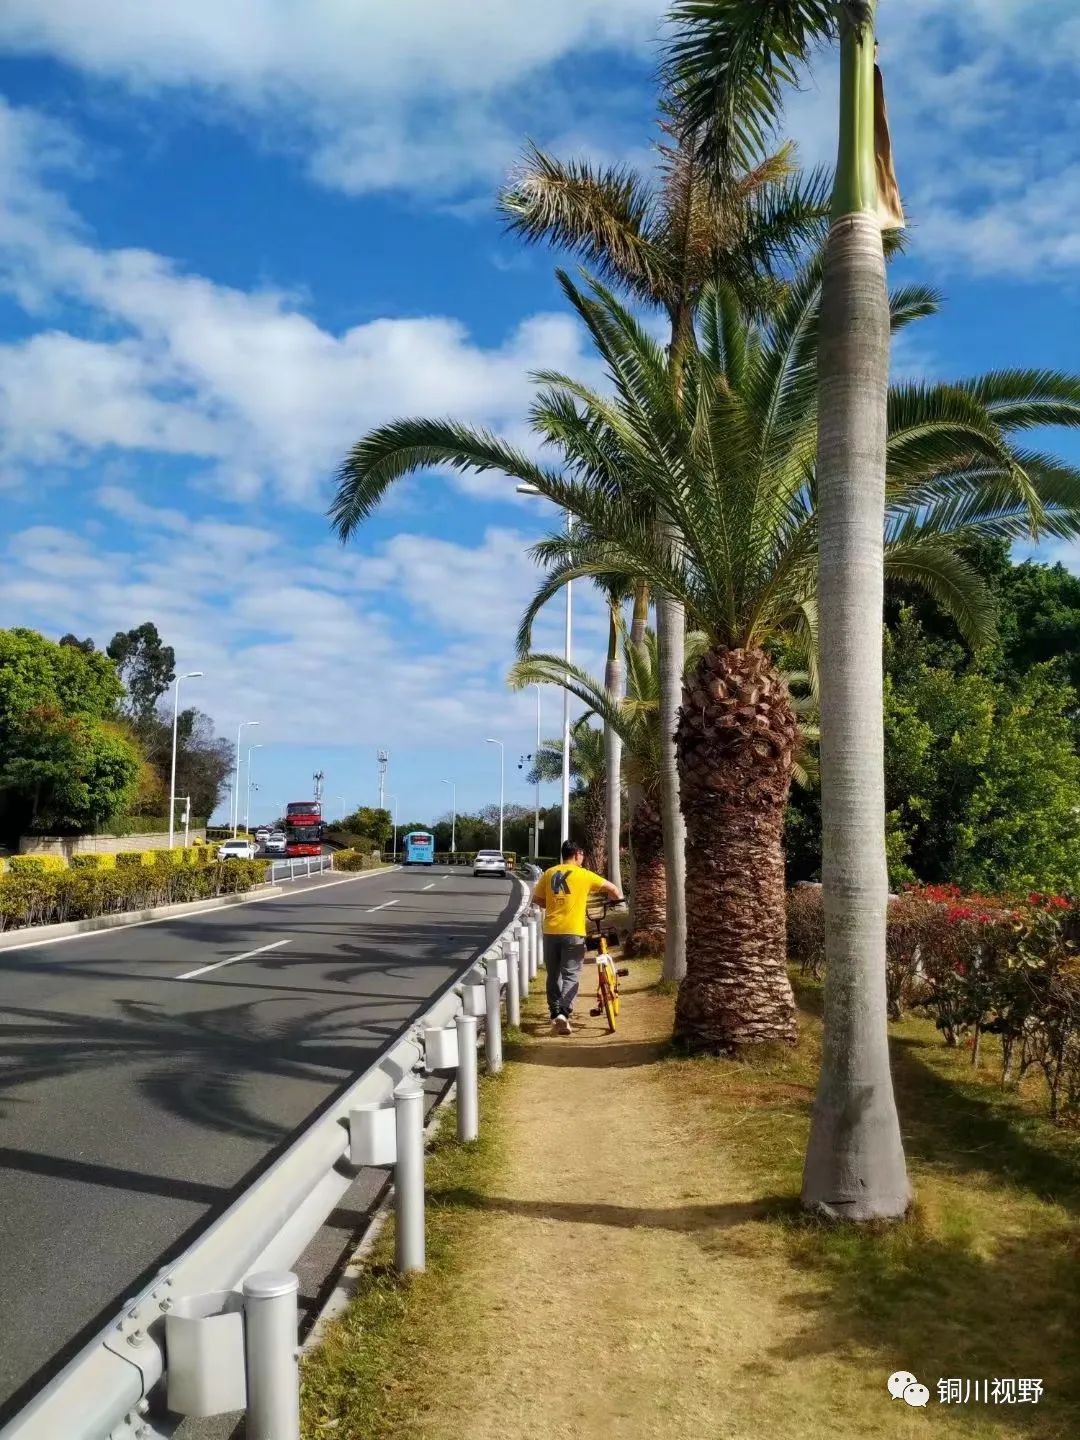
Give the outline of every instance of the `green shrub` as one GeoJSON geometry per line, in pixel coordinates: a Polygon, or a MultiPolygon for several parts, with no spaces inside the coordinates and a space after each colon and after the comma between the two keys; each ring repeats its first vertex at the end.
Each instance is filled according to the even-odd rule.
{"type": "Polygon", "coordinates": [[[120,869],[143,867],[145,863],[145,852],[139,851],[127,851],[116,853],[116,866],[120,869]]]}
{"type": "Polygon", "coordinates": [[[75,870],[101,870],[101,856],[95,853],[75,853],[70,860],[70,867],[75,870]]]}
{"type": "Polygon", "coordinates": [[[375,868],[379,862],[373,854],[350,849],[335,852],[333,859],[333,869],[350,872],[375,868]]]}

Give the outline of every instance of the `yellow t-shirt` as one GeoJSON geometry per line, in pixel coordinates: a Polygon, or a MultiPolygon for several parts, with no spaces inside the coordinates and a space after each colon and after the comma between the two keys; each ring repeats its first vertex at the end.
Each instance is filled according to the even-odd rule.
{"type": "Polygon", "coordinates": [[[587,903],[590,894],[607,883],[603,877],[573,862],[564,862],[546,870],[534,888],[534,898],[544,901],[544,934],[585,936],[587,903]]]}

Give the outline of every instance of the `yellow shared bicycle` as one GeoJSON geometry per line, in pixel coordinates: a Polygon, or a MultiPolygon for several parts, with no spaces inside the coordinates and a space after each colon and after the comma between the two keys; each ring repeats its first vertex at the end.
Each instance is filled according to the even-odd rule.
{"type": "Polygon", "coordinates": [[[597,979],[597,1004],[589,1012],[592,1017],[605,1016],[610,1034],[615,1032],[619,1007],[620,979],[629,975],[628,969],[616,967],[609,954],[609,940],[618,938],[615,927],[607,923],[607,912],[612,902],[600,900],[592,902],[588,914],[589,921],[595,928],[595,933],[586,935],[586,949],[596,953],[597,979]]]}

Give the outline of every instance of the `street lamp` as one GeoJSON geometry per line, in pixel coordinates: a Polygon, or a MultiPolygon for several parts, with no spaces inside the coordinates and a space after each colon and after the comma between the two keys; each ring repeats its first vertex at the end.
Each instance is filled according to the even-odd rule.
{"type": "Polygon", "coordinates": [[[498,746],[500,750],[500,795],[499,818],[499,849],[501,853],[504,848],[504,806],[505,784],[505,749],[503,741],[488,737],[485,742],[498,746]]]}
{"type": "MultiPolygon", "coordinates": [[[[570,758],[570,692],[563,688],[562,764],[561,785],[561,843],[569,839],[570,758]]],[[[565,612],[564,657],[567,666],[571,664],[572,644],[572,588],[569,580],[564,587],[566,598],[565,612]]],[[[516,486],[516,493],[530,495],[543,494],[535,485],[523,483],[516,486]]],[[[572,532],[572,518],[568,510],[566,516],[567,534],[572,532]]],[[[539,851],[539,840],[537,832],[537,848],[539,851]]]]}
{"type": "Polygon", "coordinates": [[[244,728],[260,725],[260,721],[254,720],[253,721],[241,722],[238,725],[235,756],[235,771],[233,805],[233,824],[232,828],[233,838],[237,837],[239,818],[239,801],[240,751],[241,733],[244,728]]]}
{"type": "Polygon", "coordinates": [[[541,686],[537,684],[536,739],[535,764],[536,768],[536,777],[534,800],[534,843],[535,847],[534,858],[538,860],[541,852],[539,835],[540,829],[540,780],[539,776],[541,740],[541,686]]]}
{"type": "Polygon", "coordinates": [[[246,770],[245,830],[250,831],[250,804],[252,785],[252,754],[254,749],[263,748],[261,742],[248,747],[247,755],[246,770]]]}
{"type": "Polygon", "coordinates": [[[339,800],[341,808],[341,816],[344,820],[346,812],[346,800],[343,794],[335,797],[339,800]]]}
{"type": "Polygon", "coordinates": [[[176,676],[174,686],[174,711],[172,733],[172,746],[169,814],[169,849],[173,848],[174,834],[174,823],[176,798],[176,778],[179,688],[181,679],[200,678],[204,672],[195,671],[176,676]]]}
{"type": "Polygon", "coordinates": [[[441,783],[450,785],[452,789],[452,830],[450,851],[452,855],[456,852],[456,782],[444,778],[441,783]]]}

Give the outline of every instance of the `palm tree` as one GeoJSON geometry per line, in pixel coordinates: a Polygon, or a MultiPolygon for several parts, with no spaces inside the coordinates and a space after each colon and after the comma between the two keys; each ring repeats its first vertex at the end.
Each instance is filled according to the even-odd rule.
{"type": "Polygon", "coordinates": [[[818,383],[820,391],[817,459],[822,740],[823,892],[826,934],[825,1042],[803,1184],[804,1205],[853,1220],[902,1215],[911,1198],[889,1066],[885,983],[887,882],[885,839],[882,687],[883,525],[887,500],[887,439],[890,330],[879,206],[878,173],[893,184],[887,142],[875,156],[875,127],[887,137],[880,83],[874,62],[876,0],[678,0],[672,13],[678,28],[671,58],[700,147],[725,170],[733,158],[759,153],[780,112],[783,86],[793,81],[815,43],[839,38],[841,55],[839,146],[830,231],[825,250],[818,383]]]}
{"type": "MultiPolygon", "coordinates": [[[[607,836],[605,810],[607,738],[605,732],[592,727],[587,713],[573,723],[570,733],[570,773],[577,783],[582,806],[583,843],[588,864],[599,873],[604,873],[607,857],[607,836]]],[[[562,771],[562,739],[544,740],[527,778],[530,784],[560,779],[562,771]]]]}
{"type": "MultiPolygon", "coordinates": [[[[602,395],[568,377],[544,372],[531,412],[533,429],[560,466],[542,464],[492,434],[450,421],[408,419],[379,428],[357,444],[344,463],[332,515],[345,538],[401,476],[434,466],[502,473],[535,487],[576,520],[572,541],[557,534],[533,547],[534,557],[552,567],[519,628],[519,648],[527,650],[533,617],[569,578],[638,579],[680,601],[711,647],[686,679],[678,735],[682,803],[694,860],[688,883],[689,964],[677,1004],[676,1031],[691,1047],[718,1050],[794,1038],[794,1006],[786,972],[781,826],[798,728],[790,696],[767,648],[778,635],[790,633],[813,669],[817,622],[816,385],[820,266],[811,266],[789,285],[768,319],[748,320],[729,286],[712,287],[702,298],[699,347],[687,359],[681,398],[671,390],[667,353],[598,281],[581,294],[565,274],[560,279],[606,365],[611,393],[602,395]],[[675,545],[654,524],[662,503],[681,538],[675,545]]],[[[1080,534],[1080,472],[1010,444],[1010,434],[1037,424],[1080,422],[1080,381],[1050,373],[1015,371],[952,385],[906,385],[891,392],[885,569],[923,587],[951,613],[969,639],[982,640],[991,626],[991,596],[953,544],[980,535],[1080,534]]],[[[936,309],[934,293],[916,285],[893,296],[892,323],[897,327],[936,309]]]]}
{"type": "MultiPolygon", "coordinates": [[[[634,872],[631,893],[631,924],[627,947],[630,952],[647,953],[664,950],[667,882],[660,812],[662,754],[665,747],[660,718],[660,660],[655,632],[645,631],[639,644],[626,642],[627,691],[625,697],[613,703],[608,689],[579,667],[567,663],[563,657],[542,653],[526,654],[515,664],[508,678],[513,689],[522,689],[532,684],[553,684],[565,689],[587,707],[586,715],[595,714],[622,740],[626,778],[637,800],[631,813],[631,846],[634,872]]],[[[694,664],[707,644],[705,636],[692,632],[685,641],[689,662],[694,664]]]]}
{"type": "MultiPolygon", "coordinates": [[[[563,162],[530,145],[518,175],[500,197],[499,206],[513,232],[575,252],[600,274],[644,304],[664,310],[670,323],[669,361],[672,388],[678,394],[686,352],[694,347],[694,316],[705,285],[724,277],[747,295],[760,291],[779,260],[788,259],[819,233],[826,212],[824,176],[797,177],[790,145],[729,179],[721,190],[713,185],[692,144],[677,131],[675,101],[665,99],[661,128],[671,143],[660,145],[661,179],[655,188],[625,166],[596,169],[584,162],[563,162]]],[[[661,811],[668,870],[665,978],[682,979],[686,965],[685,828],[680,807],[674,737],[684,668],[685,617],[677,598],[657,590],[656,607],[661,659],[661,711],[663,732],[669,737],[662,761],[661,811]]],[[[656,523],[671,529],[661,503],[656,523]]]]}

